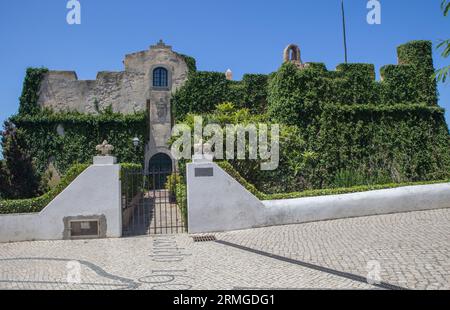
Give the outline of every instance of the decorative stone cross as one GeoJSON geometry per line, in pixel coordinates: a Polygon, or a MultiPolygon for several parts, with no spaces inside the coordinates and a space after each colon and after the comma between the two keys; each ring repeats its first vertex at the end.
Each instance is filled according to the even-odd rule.
{"type": "Polygon", "coordinates": [[[105,140],[102,144],[96,146],[96,150],[103,156],[110,156],[112,151],[114,150],[114,147],[111,145],[105,140]]]}

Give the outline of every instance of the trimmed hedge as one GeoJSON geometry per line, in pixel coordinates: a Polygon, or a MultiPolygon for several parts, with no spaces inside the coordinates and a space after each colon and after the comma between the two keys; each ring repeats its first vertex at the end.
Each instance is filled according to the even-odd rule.
{"type": "Polygon", "coordinates": [[[396,183],[373,185],[356,186],[347,188],[336,188],[313,190],[309,190],[301,192],[297,192],[276,194],[265,194],[256,189],[256,187],[243,178],[234,168],[231,164],[225,161],[217,162],[220,167],[230,175],[251,193],[261,200],[275,200],[290,199],[310,197],[331,195],[335,195],[352,193],[395,188],[409,186],[437,184],[450,182],[450,179],[437,181],[412,182],[396,183]]]}
{"type": "Polygon", "coordinates": [[[251,112],[256,114],[265,112],[267,108],[267,89],[269,77],[268,75],[260,74],[245,74],[241,82],[243,95],[241,103],[237,102],[238,106],[242,108],[247,108],[251,112]]]}
{"type": "Polygon", "coordinates": [[[216,163],[231,176],[242,185],[251,193],[261,200],[263,200],[265,196],[265,194],[261,193],[256,187],[241,176],[241,175],[229,162],[225,161],[221,161],[216,163]]]}
{"type": "Polygon", "coordinates": [[[71,183],[84,171],[90,166],[87,164],[76,164],[69,169],[66,174],[61,180],[59,184],[54,188],[40,197],[28,199],[18,200],[6,200],[0,201],[0,214],[34,213],[40,212],[57,196],[71,183]]]}
{"type": "Polygon", "coordinates": [[[310,190],[302,192],[298,192],[278,194],[264,195],[264,200],[273,200],[292,199],[301,198],[322,196],[337,195],[369,191],[396,188],[410,186],[427,185],[445,183],[449,183],[450,180],[443,180],[439,181],[434,181],[414,182],[396,183],[373,185],[368,185],[358,186],[346,188],[334,188],[328,189],[310,190]]]}

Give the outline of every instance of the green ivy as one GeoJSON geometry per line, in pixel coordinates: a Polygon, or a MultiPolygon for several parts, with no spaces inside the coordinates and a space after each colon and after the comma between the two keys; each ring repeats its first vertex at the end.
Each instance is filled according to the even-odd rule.
{"type": "Polygon", "coordinates": [[[93,115],[77,113],[53,113],[46,111],[33,115],[16,115],[10,119],[25,133],[27,147],[35,161],[38,172],[42,174],[47,168],[50,158],[60,173],[65,173],[69,167],[75,163],[90,162],[96,154],[95,147],[105,139],[115,147],[114,154],[120,162],[130,162],[141,163],[144,155],[144,143],[147,139],[148,126],[146,112],[129,115],[125,115],[117,113],[103,113],[99,115],[93,115]],[[133,137],[138,137],[141,143],[136,149],[132,142],[133,137]],[[64,136],[58,135],[57,130],[58,125],[62,125],[64,129],[64,136]]]}
{"type": "Polygon", "coordinates": [[[172,98],[171,102],[175,118],[178,119],[183,119],[186,114],[191,113],[205,112],[213,110],[218,103],[225,101],[228,90],[228,84],[224,74],[217,72],[203,72],[199,71],[190,75],[189,78],[183,87],[176,91],[172,98]]]}
{"type": "Polygon", "coordinates": [[[258,74],[245,74],[243,77],[241,84],[242,84],[242,93],[243,91],[242,103],[238,106],[240,107],[249,109],[251,112],[256,114],[265,112],[267,108],[267,89],[269,77],[268,75],[258,74]]]}
{"type": "Polygon", "coordinates": [[[266,100],[267,94],[268,75],[248,74],[244,76],[242,81],[232,81],[226,80],[225,74],[220,72],[209,72],[199,71],[190,75],[185,85],[178,90],[173,94],[171,102],[175,118],[181,121],[189,113],[205,113],[212,112],[218,104],[228,101],[232,102],[238,107],[247,108],[253,112],[258,113],[265,111],[267,104],[266,100]]]}
{"type": "Polygon", "coordinates": [[[435,69],[434,68],[432,54],[432,43],[429,41],[417,40],[419,41],[411,41],[398,47],[397,51],[399,63],[401,65],[407,64],[412,66],[414,70],[409,77],[414,81],[417,94],[416,102],[423,102],[432,105],[436,105],[438,101],[437,94],[437,82],[434,76],[435,69]]]}
{"type": "Polygon", "coordinates": [[[188,73],[189,75],[194,74],[197,70],[196,61],[193,57],[181,54],[179,54],[184,60],[187,65],[188,69],[188,73]]]}
{"type": "MultiPolygon", "coordinates": [[[[367,105],[350,105],[324,104],[307,126],[301,127],[301,123],[292,125],[280,124],[280,160],[278,170],[263,172],[260,168],[261,160],[230,160],[229,164],[245,179],[255,185],[257,189],[266,193],[300,192],[309,190],[340,187],[342,183],[349,186],[441,180],[450,177],[450,141],[447,126],[444,119],[444,111],[441,107],[422,104],[367,105]]],[[[251,114],[247,109],[237,109],[229,102],[217,106],[213,113],[202,114],[204,124],[217,124],[224,127],[226,124],[271,123],[267,116],[251,114]]],[[[183,123],[192,128],[195,115],[189,114],[183,123]]]]}
{"type": "MultiPolygon", "coordinates": [[[[307,149],[318,155],[314,168],[314,175],[310,180],[309,185],[312,189],[329,187],[336,183],[336,175],[344,170],[352,174],[361,174],[368,180],[389,180],[393,182],[407,182],[436,180],[448,178],[450,174],[450,138],[448,128],[444,118],[444,110],[437,105],[435,81],[430,78],[434,72],[431,53],[431,43],[427,41],[414,41],[398,47],[399,65],[391,65],[381,68],[382,82],[375,81],[374,65],[362,64],[349,64],[339,65],[336,71],[327,71],[322,64],[312,64],[301,70],[291,63],[284,64],[270,79],[268,91],[269,115],[271,121],[298,127],[307,149]]],[[[298,186],[303,190],[309,187],[298,186]]]]}
{"type": "Polygon", "coordinates": [[[23,90],[20,99],[19,114],[24,115],[31,115],[39,112],[40,110],[38,104],[40,85],[42,80],[44,76],[49,70],[45,68],[29,68],[26,70],[26,74],[23,85],[23,90]]]}
{"type": "Polygon", "coordinates": [[[36,198],[19,200],[0,200],[0,214],[34,213],[40,212],[57,196],[84,171],[88,168],[89,164],[76,164],[70,168],[57,186],[48,192],[41,196],[36,198]]]}
{"type": "Polygon", "coordinates": [[[374,176],[378,174],[385,174],[394,182],[410,182],[447,179],[450,175],[450,138],[448,128],[444,118],[443,108],[424,105],[405,105],[379,106],[363,105],[354,107],[334,105],[326,105],[322,111],[318,119],[305,134],[309,147],[319,155],[316,187],[322,188],[330,186],[339,170],[343,169],[364,172],[364,174],[374,176]]]}

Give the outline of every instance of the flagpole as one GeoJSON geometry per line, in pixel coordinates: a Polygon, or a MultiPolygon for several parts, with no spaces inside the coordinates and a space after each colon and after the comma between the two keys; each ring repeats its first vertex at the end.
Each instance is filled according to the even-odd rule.
{"type": "Polygon", "coordinates": [[[343,31],[344,47],[345,59],[345,63],[349,62],[348,61],[347,49],[346,34],[345,14],[344,7],[344,0],[341,0],[341,7],[342,15],[343,31]]]}

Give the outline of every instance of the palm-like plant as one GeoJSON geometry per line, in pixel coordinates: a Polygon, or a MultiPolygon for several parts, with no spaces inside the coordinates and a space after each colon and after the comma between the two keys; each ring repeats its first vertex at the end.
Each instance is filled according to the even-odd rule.
{"type": "MultiPolygon", "coordinates": [[[[446,66],[436,72],[436,77],[438,81],[442,81],[444,84],[450,75],[450,66],[446,66]]],[[[448,40],[440,40],[439,44],[437,46],[438,49],[442,49],[443,50],[441,55],[445,58],[447,58],[450,54],[450,39],[446,39],[448,40]]],[[[448,16],[450,12],[450,0],[442,0],[441,4],[441,8],[444,14],[444,16],[448,16]]]]}

